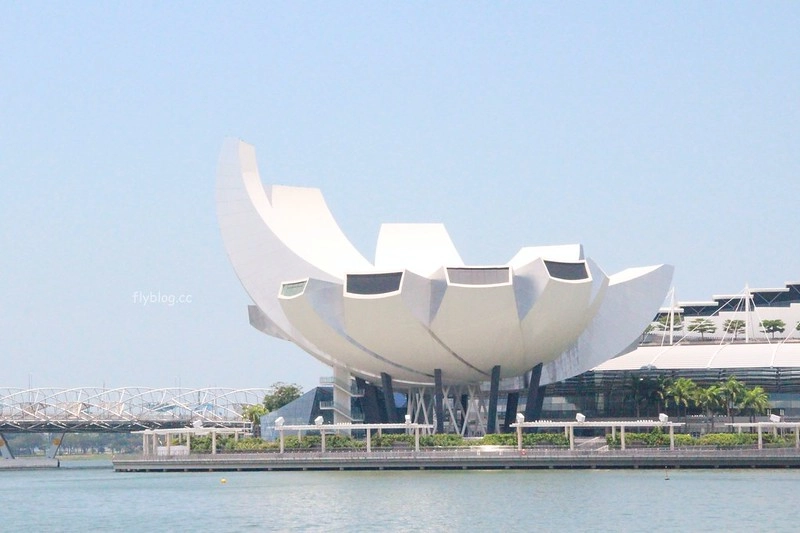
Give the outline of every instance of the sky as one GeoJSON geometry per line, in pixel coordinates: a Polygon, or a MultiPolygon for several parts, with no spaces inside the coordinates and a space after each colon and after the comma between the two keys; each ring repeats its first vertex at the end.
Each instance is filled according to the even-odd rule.
{"type": "Polygon", "coordinates": [[[373,259],[378,231],[382,222],[443,222],[466,264],[504,264],[523,246],[577,243],[609,274],[631,267],[665,263],[675,265],[674,286],[677,300],[697,300],[800,280],[799,198],[800,185],[800,2],[145,2],[0,2],[0,387],[265,387],[277,381],[298,383],[308,390],[331,371],[293,345],[261,334],[247,323],[248,298],[227,259],[217,224],[214,197],[216,162],[225,137],[238,137],[255,146],[264,183],[319,187],[346,235],[365,256],[373,259]]]}

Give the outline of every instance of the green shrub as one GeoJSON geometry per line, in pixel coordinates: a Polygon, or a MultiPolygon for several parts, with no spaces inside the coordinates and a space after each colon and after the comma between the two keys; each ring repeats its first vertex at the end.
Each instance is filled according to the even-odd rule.
{"type": "Polygon", "coordinates": [[[370,444],[374,447],[390,447],[397,443],[401,444],[404,443],[410,445],[414,445],[414,435],[404,434],[387,434],[385,433],[380,436],[373,436],[370,444]]]}
{"type": "Polygon", "coordinates": [[[564,446],[569,446],[569,438],[562,433],[532,433],[530,434],[524,434],[522,440],[523,446],[549,445],[564,446]]]}
{"type": "Polygon", "coordinates": [[[363,441],[357,440],[347,435],[339,435],[336,434],[332,435],[326,435],[326,449],[353,449],[364,448],[367,444],[363,441]]]}
{"type": "MultiPolygon", "coordinates": [[[[420,437],[420,445],[427,447],[450,447],[463,446],[467,443],[461,435],[444,433],[442,434],[426,435],[420,437]]],[[[411,436],[413,443],[413,436],[411,436]]]]}
{"type": "Polygon", "coordinates": [[[488,434],[483,437],[479,442],[480,445],[506,445],[508,446],[513,445],[517,445],[517,438],[516,434],[512,433],[510,434],[488,434]]]}

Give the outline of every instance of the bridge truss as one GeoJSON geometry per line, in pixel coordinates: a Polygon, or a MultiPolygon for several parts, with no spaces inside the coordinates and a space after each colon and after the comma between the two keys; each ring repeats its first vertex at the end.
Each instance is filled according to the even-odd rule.
{"type": "Polygon", "coordinates": [[[44,388],[24,389],[0,388],[0,433],[31,432],[128,432],[146,429],[178,428],[200,423],[208,427],[251,427],[243,413],[247,406],[262,403],[268,389],[253,388],[245,389],[211,388],[194,389],[182,388],[153,388],[131,387],[127,388],[78,388],[64,389],[44,388]]]}

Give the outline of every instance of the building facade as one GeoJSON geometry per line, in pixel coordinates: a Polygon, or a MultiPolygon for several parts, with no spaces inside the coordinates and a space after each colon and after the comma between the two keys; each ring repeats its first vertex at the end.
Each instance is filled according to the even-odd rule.
{"type": "Polygon", "coordinates": [[[354,421],[356,404],[368,423],[379,417],[396,423],[395,391],[406,394],[406,411],[414,420],[465,433],[498,431],[498,407],[523,405],[528,418],[537,417],[543,401],[543,387],[585,372],[633,347],[663,301],[672,278],[672,267],[667,265],[633,268],[609,275],[584,254],[582,245],[523,247],[515,256],[491,265],[466,265],[442,224],[382,224],[373,261],[365,259],[342,234],[318,189],[261,184],[253,147],[236,139],[225,142],[218,166],[217,207],[222,236],[232,265],[253,303],[249,308],[250,323],[264,333],[293,343],[332,368],[332,399],[327,406],[336,422],[354,421]]]}

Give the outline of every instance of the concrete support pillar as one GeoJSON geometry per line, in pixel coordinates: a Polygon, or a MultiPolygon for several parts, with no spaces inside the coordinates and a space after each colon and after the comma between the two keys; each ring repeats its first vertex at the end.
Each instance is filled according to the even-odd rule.
{"type": "Polygon", "coordinates": [[[279,451],[282,455],[283,454],[285,449],[285,441],[284,430],[281,428],[279,431],[280,447],[279,451]]]}
{"type": "Polygon", "coordinates": [[[394,399],[394,394],[391,374],[381,373],[382,384],[387,423],[398,423],[396,405],[394,399]]]}
{"type": "Polygon", "coordinates": [[[758,440],[758,449],[761,450],[763,449],[763,434],[762,427],[759,423],[757,426],[758,440]]]}
{"type": "Polygon", "coordinates": [[[352,422],[351,413],[351,395],[349,392],[351,375],[345,368],[333,366],[334,379],[333,392],[333,401],[336,408],[333,412],[333,423],[337,424],[352,422]]]}
{"type": "Polygon", "coordinates": [[[367,453],[371,453],[372,449],[371,448],[371,433],[372,431],[369,427],[366,431],[366,445],[367,453]]]}
{"type": "Polygon", "coordinates": [[[435,433],[444,433],[444,399],[441,369],[434,369],[434,376],[435,387],[434,396],[434,407],[436,422],[435,433]]]}
{"type": "Polygon", "coordinates": [[[6,440],[2,433],[0,433],[0,456],[4,459],[14,459],[14,456],[8,445],[6,440]]]}
{"type": "Polygon", "coordinates": [[[542,362],[533,367],[527,393],[525,412],[524,411],[525,420],[530,422],[539,420],[541,415],[541,401],[543,401],[543,387],[539,387],[541,376],[542,362]]]}
{"type": "Polygon", "coordinates": [[[322,453],[326,453],[326,435],[325,431],[321,429],[320,431],[321,437],[321,449],[322,453]]]}
{"type": "Polygon", "coordinates": [[[625,433],[625,427],[624,425],[620,427],[621,446],[621,450],[625,450],[626,448],[625,433]]]}
{"type": "Polygon", "coordinates": [[[377,394],[377,388],[372,384],[367,383],[363,378],[355,378],[357,388],[363,390],[364,394],[362,398],[361,403],[365,423],[374,424],[381,422],[381,418],[377,394]]]}
{"type": "Polygon", "coordinates": [[[800,426],[795,426],[795,448],[796,448],[800,449],[800,426]]]}
{"type": "Polygon", "coordinates": [[[509,433],[512,431],[511,424],[514,424],[517,411],[519,396],[519,392],[509,392],[507,396],[506,409],[504,421],[504,432],[509,433]]]}
{"type": "Polygon", "coordinates": [[[501,369],[500,365],[497,365],[492,368],[489,395],[488,416],[486,433],[489,434],[497,433],[497,407],[499,391],[500,373],[501,369]]]}
{"type": "Polygon", "coordinates": [[[46,451],[46,457],[50,459],[55,459],[56,456],[65,436],[64,432],[55,435],[51,435],[50,442],[47,450],[46,451]]]}
{"type": "Polygon", "coordinates": [[[420,429],[418,425],[416,425],[415,428],[415,451],[419,453],[420,443],[420,429]]]}
{"type": "Polygon", "coordinates": [[[211,452],[212,454],[216,454],[217,452],[216,447],[217,439],[217,435],[216,431],[212,429],[211,436],[212,434],[212,442],[211,446],[212,450],[211,452]]]}
{"type": "Polygon", "coordinates": [[[570,450],[574,450],[574,428],[573,424],[568,426],[569,430],[568,436],[569,440],[569,444],[570,450]]]}
{"type": "Polygon", "coordinates": [[[670,451],[674,451],[675,447],[674,432],[674,426],[670,424],[669,428],[670,444],[670,451]]]}

